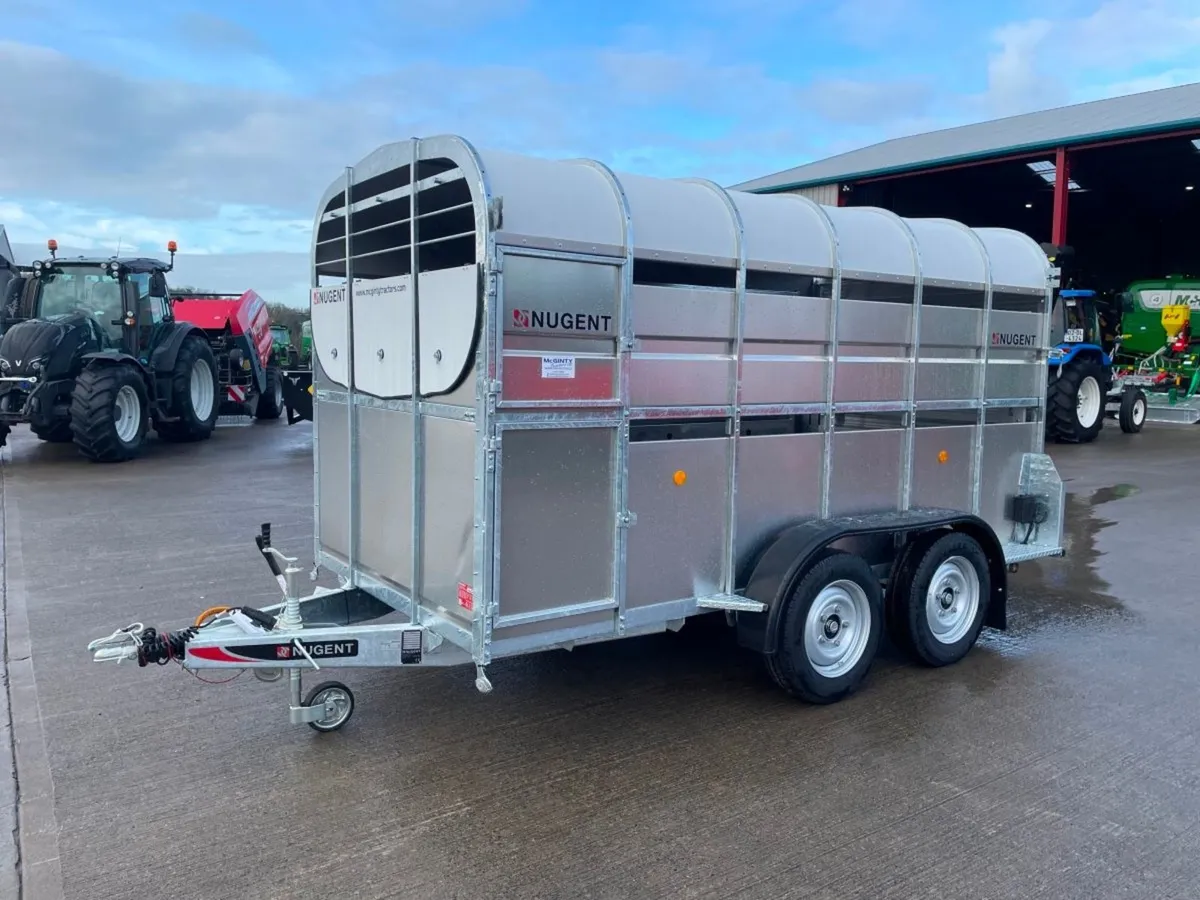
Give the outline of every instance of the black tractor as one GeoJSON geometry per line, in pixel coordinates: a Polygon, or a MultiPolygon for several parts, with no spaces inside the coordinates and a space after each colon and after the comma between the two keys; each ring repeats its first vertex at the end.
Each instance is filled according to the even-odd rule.
{"type": "Polygon", "coordinates": [[[208,439],[214,430],[218,413],[217,367],[208,339],[197,326],[174,321],[165,275],[173,268],[176,244],[169,242],[170,264],[148,258],[58,259],[56,242],[49,241],[50,258],[34,262],[17,298],[3,308],[3,335],[0,339],[0,446],[6,441],[13,425],[27,423],[38,438],[51,442],[74,442],[83,455],[97,462],[119,462],[137,457],[151,426],[164,441],[181,442],[208,439]]]}

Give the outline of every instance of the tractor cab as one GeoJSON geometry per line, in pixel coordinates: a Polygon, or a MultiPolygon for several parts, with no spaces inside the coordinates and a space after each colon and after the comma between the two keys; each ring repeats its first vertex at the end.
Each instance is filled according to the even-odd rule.
{"type": "Polygon", "coordinates": [[[5,310],[7,324],[31,320],[65,324],[72,320],[86,320],[90,340],[95,342],[97,350],[124,352],[146,363],[162,329],[172,319],[166,277],[173,266],[175,249],[173,241],[168,246],[172,258],[169,264],[153,258],[89,258],[61,259],[56,256],[57,244],[49,241],[50,258],[34,262],[15,308],[5,310]]]}
{"type": "Polygon", "coordinates": [[[1050,359],[1063,358],[1081,346],[1091,346],[1103,352],[1104,332],[1102,325],[1100,303],[1095,291],[1078,289],[1063,289],[1058,292],[1051,318],[1049,343],[1053,349],[1050,359]]]}

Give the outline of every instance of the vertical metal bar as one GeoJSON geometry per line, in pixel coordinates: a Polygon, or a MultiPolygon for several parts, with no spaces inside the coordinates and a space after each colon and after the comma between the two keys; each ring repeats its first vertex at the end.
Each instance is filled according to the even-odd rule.
{"type": "MultiPolygon", "coordinates": [[[[1037,356],[1039,367],[1043,367],[1043,378],[1048,378],[1049,372],[1048,352],[1053,312],[1054,295],[1059,285],[1060,271],[1057,267],[1051,267],[1047,273],[1047,283],[1044,299],[1043,313],[1041,319],[1037,356]]],[[[1048,390],[1043,388],[1040,395],[1041,401],[1038,408],[1039,420],[1035,431],[1036,445],[1031,449],[1036,452],[1045,452],[1045,436],[1047,421],[1048,390]]],[[[1048,383],[1043,380],[1039,382],[1044,386],[1048,383]]],[[[1105,415],[1102,408],[1101,415],[1105,415]]]]}
{"type": "Polygon", "coordinates": [[[499,571],[496,558],[499,546],[492,532],[497,516],[499,446],[492,443],[497,394],[499,387],[497,362],[503,303],[502,264],[495,245],[494,232],[501,225],[502,209],[492,196],[488,175],[478,155],[467,145],[476,176],[472,192],[476,205],[476,255],[480,273],[481,340],[476,362],[475,483],[474,563],[472,572],[474,604],[472,614],[473,656],[477,666],[489,663],[494,618],[498,613],[493,593],[499,571]]]}
{"type": "Polygon", "coordinates": [[[835,381],[838,351],[838,336],[843,273],[836,228],[826,214],[832,240],[834,244],[834,272],[827,326],[828,330],[828,356],[826,367],[824,430],[824,441],[821,480],[820,517],[827,518],[830,514],[830,499],[832,484],[832,469],[835,427],[834,401],[835,397],[835,381]]]}
{"type": "Polygon", "coordinates": [[[621,265],[617,301],[616,372],[617,388],[615,393],[621,412],[621,424],[614,430],[614,449],[612,487],[612,507],[614,515],[614,536],[612,574],[612,591],[615,604],[615,631],[618,636],[624,636],[626,625],[626,576],[631,512],[628,507],[630,404],[629,371],[634,342],[632,305],[634,289],[633,285],[634,249],[632,216],[627,196],[615,173],[604,164],[591,160],[577,160],[578,163],[598,170],[610,184],[622,216],[622,235],[624,259],[621,265]]]}
{"type": "Polygon", "coordinates": [[[899,509],[908,510],[911,503],[913,463],[915,449],[916,415],[916,388],[920,347],[920,329],[924,283],[923,262],[918,241],[915,235],[902,218],[896,217],[909,239],[913,257],[915,272],[912,315],[909,338],[910,342],[910,352],[906,388],[906,431],[904,441],[899,502],[899,509]]]}
{"type": "Polygon", "coordinates": [[[1069,178],[1070,160],[1066,147],[1060,147],[1056,149],[1055,178],[1053,201],[1053,215],[1051,243],[1060,247],[1066,244],[1069,201],[1069,178]]]}
{"type": "MultiPolygon", "coordinates": [[[[310,352],[310,366],[312,370],[312,380],[311,384],[313,405],[312,426],[313,492],[313,570],[315,575],[321,561],[320,470],[319,421],[319,411],[318,390],[321,386],[317,376],[320,369],[319,358],[314,337],[310,352]]],[[[309,315],[311,322],[312,312],[312,302],[315,291],[320,288],[320,277],[317,267],[317,254],[316,247],[323,210],[318,212],[313,237],[313,248],[310,259],[311,282],[309,315]]]]}
{"type": "Polygon", "coordinates": [[[347,529],[348,537],[347,558],[351,586],[358,586],[357,556],[358,546],[359,467],[357,423],[357,405],[355,388],[354,317],[354,296],[352,246],[352,189],[354,182],[354,168],[347,165],[345,172],[345,197],[344,216],[345,224],[346,326],[348,455],[348,497],[347,502],[348,518],[347,529]]]}
{"type": "Polygon", "coordinates": [[[730,424],[730,443],[727,458],[727,492],[724,529],[725,539],[722,568],[722,594],[732,594],[736,586],[737,499],[738,465],[742,403],[743,352],[747,273],[747,253],[744,221],[730,194],[714,182],[698,179],[688,179],[716,191],[726,207],[734,227],[737,266],[731,328],[733,332],[732,351],[734,366],[734,382],[727,398],[732,405],[730,424]]]}
{"type": "Polygon", "coordinates": [[[991,342],[990,337],[990,321],[993,305],[994,289],[991,259],[986,246],[973,229],[968,229],[978,246],[984,258],[986,279],[984,305],[981,317],[979,340],[980,354],[975,391],[975,398],[978,402],[976,421],[977,425],[973,443],[972,506],[971,512],[978,515],[981,505],[982,463],[984,447],[985,427],[987,423],[986,391],[991,342]]]}
{"type": "Polygon", "coordinates": [[[419,624],[421,617],[420,606],[423,595],[423,570],[424,492],[424,419],[420,401],[420,363],[421,359],[420,336],[419,250],[418,187],[419,137],[411,140],[409,208],[410,235],[411,323],[411,350],[412,448],[411,492],[412,502],[410,614],[413,624],[419,624]]]}
{"type": "Polygon", "coordinates": [[[481,624],[482,655],[490,660],[491,632],[495,618],[501,614],[503,594],[501,588],[502,563],[501,559],[502,539],[501,519],[503,498],[503,431],[496,419],[496,404],[500,399],[503,378],[504,280],[505,254],[493,245],[492,250],[496,275],[497,297],[495,304],[488,308],[494,310],[494,316],[486,325],[493,354],[492,365],[495,377],[492,381],[488,399],[489,413],[489,427],[485,436],[488,484],[490,488],[488,500],[488,577],[489,614],[481,624]]]}

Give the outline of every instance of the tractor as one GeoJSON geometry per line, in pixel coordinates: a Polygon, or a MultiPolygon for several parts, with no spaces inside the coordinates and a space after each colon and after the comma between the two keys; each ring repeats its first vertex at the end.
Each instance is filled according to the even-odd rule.
{"type": "MultiPolygon", "coordinates": [[[[1102,304],[1095,291],[1071,288],[1057,291],[1051,322],[1046,437],[1065,443],[1087,443],[1096,439],[1107,415],[1115,415],[1123,433],[1139,433],[1146,419],[1147,398],[1140,386],[1116,381],[1114,377],[1113,356],[1119,348],[1119,334],[1112,343],[1105,335],[1104,318],[1114,315],[1108,304],[1102,304]]],[[[1122,305],[1128,306],[1128,295],[1122,295],[1122,305]]]]}
{"type": "Polygon", "coordinates": [[[174,319],[165,274],[173,269],[176,243],[168,242],[169,264],[153,258],[57,258],[57,242],[49,240],[49,259],[34,261],[11,305],[3,307],[3,335],[0,339],[0,446],[16,424],[27,424],[39,439],[50,442],[73,442],[84,456],[96,462],[122,462],[138,456],[151,426],[165,441],[180,442],[209,439],[217,420],[217,381],[215,356],[202,330],[174,319]]]}

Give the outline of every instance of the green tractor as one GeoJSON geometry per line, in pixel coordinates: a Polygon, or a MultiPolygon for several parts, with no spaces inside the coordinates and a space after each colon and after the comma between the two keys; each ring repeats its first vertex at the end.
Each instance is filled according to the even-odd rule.
{"type": "Polygon", "coordinates": [[[298,358],[298,351],[293,347],[290,330],[285,325],[273,324],[269,328],[272,342],[272,350],[275,355],[276,359],[285,361],[290,366],[294,360],[298,358]]]}
{"type": "Polygon", "coordinates": [[[218,415],[218,381],[216,360],[208,338],[200,328],[175,319],[165,276],[173,267],[176,243],[169,242],[170,264],[147,258],[56,258],[57,243],[50,240],[50,258],[34,262],[13,304],[3,309],[3,336],[0,340],[0,446],[16,424],[28,424],[36,437],[49,442],[73,442],[84,456],[97,462],[119,462],[137,457],[152,426],[162,440],[178,442],[204,440],[212,435],[218,415]]]}

